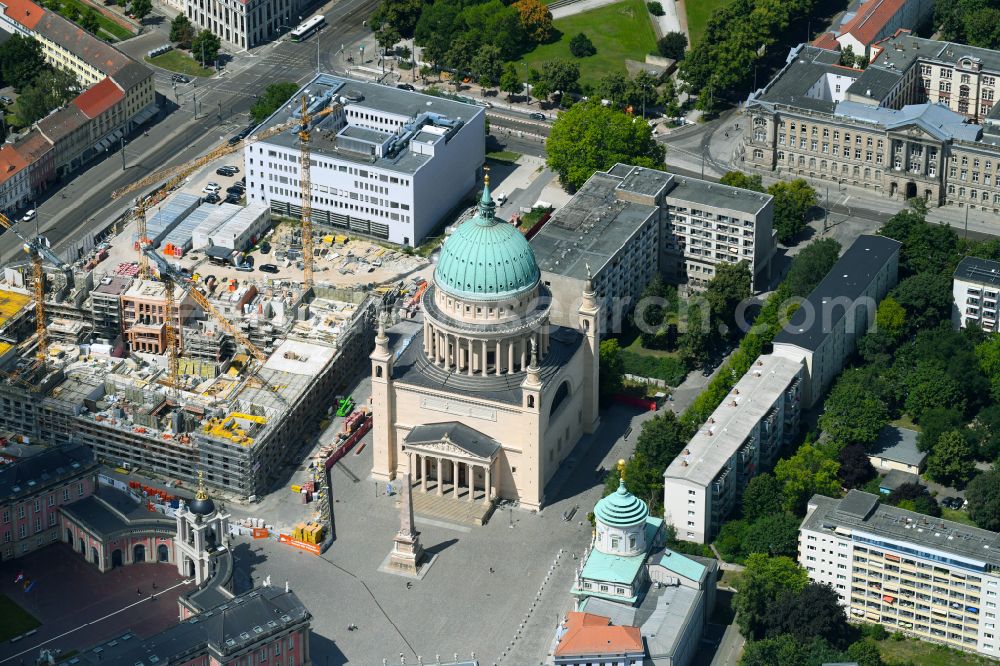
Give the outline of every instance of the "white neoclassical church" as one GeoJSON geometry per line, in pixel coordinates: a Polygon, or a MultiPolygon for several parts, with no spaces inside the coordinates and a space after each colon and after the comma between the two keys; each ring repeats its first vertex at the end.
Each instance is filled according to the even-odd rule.
{"type": "Polygon", "coordinates": [[[461,224],[443,244],[431,284],[422,296],[424,327],[405,344],[399,334],[380,325],[372,360],[374,453],[372,478],[386,482],[409,470],[415,490],[488,506],[497,498],[516,500],[525,509],[536,510],[545,504],[545,486],[584,433],[593,433],[598,423],[599,307],[589,284],[582,295],[578,330],[550,325],[551,293],[543,283],[530,243],[514,226],[496,218],[487,178],[476,216],[461,224]]]}

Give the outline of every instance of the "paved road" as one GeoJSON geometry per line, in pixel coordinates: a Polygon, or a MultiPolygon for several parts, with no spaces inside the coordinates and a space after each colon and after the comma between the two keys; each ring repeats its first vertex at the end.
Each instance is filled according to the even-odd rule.
{"type": "MultiPolygon", "coordinates": [[[[330,27],[306,42],[277,41],[247,54],[236,55],[222,74],[173,88],[168,72],[157,70],[156,87],[167,103],[161,118],[150,127],[148,137],[140,134],[125,146],[126,169],[123,173],[120,152],[110,152],[102,161],[75,175],[61,187],[52,189],[37,205],[40,231],[47,234],[57,249],[85,231],[100,227],[128,206],[127,202],[110,202],[110,192],[159,168],[196,157],[249,123],[248,113],[256,95],[261,94],[269,83],[285,80],[304,82],[317,68],[317,42],[321,65],[327,70],[337,70],[346,65],[340,52],[342,45],[349,47],[371,33],[363,24],[378,0],[340,0],[320,10],[326,15],[330,27]]],[[[166,41],[164,30],[168,29],[168,22],[164,21],[152,31],[122,45],[123,50],[139,57],[152,46],[166,41]]],[[[0,235],[0,265],[21,252],[14,234],[0,235]]]]}

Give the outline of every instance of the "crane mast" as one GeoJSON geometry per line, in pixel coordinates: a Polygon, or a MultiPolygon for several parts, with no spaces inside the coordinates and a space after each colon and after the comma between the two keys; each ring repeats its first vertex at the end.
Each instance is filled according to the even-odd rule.
{"type": "Polygon", "coordinates": [[[311,217],[312,213],[310,146],[309,145],[311,139],[309,125],[311,118],[307,110],[308,99],[304,94],[301,99],[301,107],[302,121],[298,134],[300,142],[300,154],[301,166],[300,177],[302,222],[301,226],[303,255],[303,276],[304,288],[308,291],[313,285],[313,243],[311,217]]]}

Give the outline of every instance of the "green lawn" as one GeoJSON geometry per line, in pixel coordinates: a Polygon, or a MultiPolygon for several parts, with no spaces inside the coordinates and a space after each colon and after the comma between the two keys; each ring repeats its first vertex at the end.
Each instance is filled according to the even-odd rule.
{"type": "Polygon", "coordinates": [[[58,13],[64,16],[67,7],[71,5],[75,6],[81,16],[89,9],[92,9],[97,16],[98,23],[100,27],[98,36],[109,41],[115,41],[127,39],[133,36],[133,33],[120,25],[104,16],[103,14],[78,0],[61,0],[61,7],[58,13]]]}
{"type": "Polygon", "coordinates": [[[686,12],[688,27],[688,31],[691,45],[697,44],[703,33],[708,22],[715,10],[729,3],[731,0],[687,0],[686,5],[686,12]]]}
{"type": "Polygon", "coordinates": [[[172,50],[153,58],[145,57],[146,61],[159,67],[172,71],[191,76],[209,77],[213,74],[212,70],[201,67],[194,59],[180,51],[172,50]]]}
{"type": "Polygon", "coordinates": [[[515,163],[521,156],[521,154],[516,152],[504,150],[500,150],[487,153],[486,155],[487,159],[502,162],[515,163]]]}
{"type": "Polygon", "coordinates": [[[920,426],[914,422],[908,414],[903,414],[901,417],[890,422],[890,425],[919,432],[922,430],[920,426]]]}
{"type": "Polygon", "coordinates": [[[0,625],[0,642],[5,642],[11,638],[18,636],[41,625],[40,622],[5,595],[0,594],[0,618],[4,618],[0,625]]]}
{"type": "Polygon", "coordinates": [[[580,82],[595,84],[605,75],[615,72],[625,73],[625,58],[644,62],[647,54],[656,52],[656,39],[648,12],[643,0],[624,0],[620,2],[553,21],[554,26],[561,36],[558,42],[540,45],[520,59],[532,68],[540,70],[542,63],[552,60],[569,60],[578,64],[581,72],[580,82]],[[586,33],[598,51],[595,55],[584,58],[574,58],[569,51],[569,41],[580,32],[586,33]]]}
{"type": "Polygon", "coordinates": [[[989,659],[951,649],[944,646],[909,638],[899,641],[885,640],[878,643],[881,654],[884,660],[893,663],[911,663],[915,666],[983,666],[991,664],[995,666],[996,662],[989,659]]]}

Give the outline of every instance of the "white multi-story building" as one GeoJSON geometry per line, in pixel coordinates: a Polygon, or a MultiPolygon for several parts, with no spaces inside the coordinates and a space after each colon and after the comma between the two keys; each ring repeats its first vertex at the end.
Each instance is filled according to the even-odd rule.
{"type": "Polygon", "coordinates": [[[885,237],[865,234],[860,236],[840,258],[792,316],[789,322],[775,337],[773,342],[774,354],[804,363],[807,370],[807,381],[804,393],[805,407],[811,407],[816,403],[843,368],[846,360],[855,351],[857,339],[874,326],[877,304],[897,282],[900,242],[885,237]]]}
{"type": "Polygon", "coordinates": [[[306,5],[298,0],[170,0],[171,5],[179,4],[191,22],[200,28],[209,30],[226,42],[240,50],[246,50],[268,42],[299,23],[298,14],[306,5]]]}
{"type": "MultiPolygon", "coordinates": [[[[476,179],[485,160],[485,118],[484,107],[320,73],[295,94],[292,101],[273,114],[259,129],[268,128],[300,116],[300,98],[307,94],[311,113],[332,106],[335,110],[311,124],[311,163],[312,221],[314,228],[367,236],[405,246],[415,246],[431,233],[476,185],[476,179]]],[[[296,131],[287,131],[246,147],[247,200],[269,204],[274,215],[301,218],[301,194],[299,177],[300,145],[296,131]]]]}
{"type": "Polygon", "coordinates": [[[979,326],[983,331],[996,332],[998,319],[997,305],[1000,288],[1000,262],[965,256],[959,263],[953,277],[953,304],[952,318],[956,328],[965,328],[971,324],[979,326]]]}
{"type": "Polygon", "coordinates": [[[801,404],[800,393],[805,370],[802,363],[772,355],[762,355],[758,359],[664,472],[664,519],[675,527],[677,538],[706,544],[716,535],[721,524],[737,504],[749,480],[763,469],[772,467],[781,448],[797,431],[801,404]]]}
{"type": "Polygon", "coordinates": [[[649,281],[659,272],[672,279],[686,282],[692,288],[703,288],[715,273],[715,266],[720,262],[736,263],[744,259],[749,263],[755,291],[766,289],[776,245],[773,227],[773,203],[770,195],[684,177],[657,170],[618,164],[607,172],[596,172],[564,207],[560,208],[531,240],[546,285],[553,291],[555,323],[573,322],[588,270],[605,311],[604,332],[619,330],[622,315],[636,305],[649,281]]]}
{"type": "Polygon", "coordinates": [[[883,624],[890,631],[898,630],[922,639],[1000,659],[1000,638],[996,629],[1000,587],[1000,534],[886,505],[880,505],[877,496],[852,489],[843,500],[816,495],[809,501],[807,514],[800,528],[798,560],[813,581],[833,586],[851,619],[883,624]]]}

